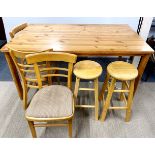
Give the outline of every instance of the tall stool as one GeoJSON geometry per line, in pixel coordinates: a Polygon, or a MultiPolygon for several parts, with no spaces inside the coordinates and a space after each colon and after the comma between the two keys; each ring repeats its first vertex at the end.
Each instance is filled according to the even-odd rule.
{"type": "Polygon", "coordinates": [[[134,86],[135,79],[138,75],[138,71],[133,64],[130,64],[126,62],[121,61],[117,61],[109,64],[107,68],[107,75],[99,97],[99,101],[103,100],[103,104],[104,103],[102,112],[101,117],[101,121],[104,121],[106,116],[107,112],[108,109],[123,110],[123,109],[126,110],[126,116],[125,121],[127,122],[130,120],[132,103],[133,98],[134,86]],[[123,107],[111,107],[110,104],[111,99],[114,91],[120,93],[120,100],[124,100],[125,104],[125,106],[123,107]],[[118,80],[122,82],[122,88],[120,89],[115,89],[116,80],[118,80]],[[104,94],[107,88],[107,92],[108,91],[106,99],[104,101],[104,94]],[[126,94],[124,93],[128,93],[128,97],[126,100],[126,94]]]}
{"type": "Polygon", "coordinates": [[[78,108],[95,108],[95,119],[98,120],[98,112],[99,108],[98,101],[98,78],[101,74],[102,73],[102,69],[101,65],[96,62],[88,60],[83,60],[85,61],[81,61],[75,64],[73,72],[75,74],[76,78],[75,88],[74,93],[75,98],[77,98],[78,93],[79,89],[81,91],[87,90],[88,91],[94,91],[95,97],[95,104],[93,105],[79,105],[76,103],[75,102],[75,107],[78,108]],[[94,80],[94,88],[79,88],[80,80],[81,79],[90,80],[94,80]]]}

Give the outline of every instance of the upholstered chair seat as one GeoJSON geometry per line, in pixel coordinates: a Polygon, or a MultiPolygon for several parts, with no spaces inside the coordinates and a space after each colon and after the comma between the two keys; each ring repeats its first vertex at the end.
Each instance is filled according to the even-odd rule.
{"type": "Polygon", "coordinates": [[[59,118],[72,116],[73,114],[73,95],[70,89],[67,87],[60,85],[50,85],[52,86],[45,87],[39,90],[34,96],[29,106],[26,111],[26,118],[30,118],[32,117],[37,119],[38,118],[44,118],[44,120],[50,118],[55,118],[53,119],[59,118]]]}

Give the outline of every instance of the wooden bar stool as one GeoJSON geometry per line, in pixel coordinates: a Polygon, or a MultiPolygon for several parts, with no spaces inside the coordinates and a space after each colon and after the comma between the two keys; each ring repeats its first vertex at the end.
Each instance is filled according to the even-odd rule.
{"type": "Polygon", "coordinates": [[[95,97],[95,104],[93,105],[78,105],[75,101],[75,107],[78,108],[95,108],[95,119],[98,120],[98,111],[99,107],[98,102],[98,78],[101,74],[102,73],[102,69],[101,65],[96,62],[88,60],[83,60],[85,61],[81,61],[75,64],[73,72],[75,74],[76,78],[76,80],[74,94],[76,100],[78,94],[78,90],[83,91],[85,90],[90,91],[94,91],[95,97]],[[79,88],[80,80],[81,79],[90,80],[94,80],[94,88],[79,88]]]}
{"type": "Polygon", "coordinates": [[[103,100],[103,104],[104,103],[102,112],[101,117],[101,121],[104,121],[106,116],[107,112],[108,109],[123,110],[123,109],[126,110],[126,116],[125,120],[126,122],[130,120],[131,110],[133,97],[134,87],[135,78],[138,76],[138,71],[133,64],[130,64],[126,62],[121,61],[117,61],[109,64],[107,68],[107,75],[103,86],[99,97],[99,101],[102,100],[103,100]],[[123,107],[110,107],[110,102],[114,91],[120,93],[120,100],[124,100],[124,101],[126,105],[123,107]],[[120,89],[115,89],[116,80],[118,80],[122,82],[122,88],[120,89]],[[104,94],[107,88],[108,91],[107,96],[105,100],[104,99],[104,94]],[[128,97],[126,100],[126,94],[124,93],[128,93],[128,97]],[[109,86],[109,82],[110,80],[110,84],[109,86]]]}

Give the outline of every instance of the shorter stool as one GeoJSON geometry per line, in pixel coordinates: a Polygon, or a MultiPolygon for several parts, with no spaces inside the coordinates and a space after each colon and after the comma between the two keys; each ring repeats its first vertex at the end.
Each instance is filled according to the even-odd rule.
{"type": "Polygon", "coordinates": [[[102,69],[101,65],[96,62],[88,60],[83,60],[85,61],[81,61],[75,64],[73,72],[75,74],[76,78],[75,88],[74,93],[75,98],[77,98],[78,92],[78,90],[82,91],[85,90],[90,91],[94,91],[95,97],[95,104],[93,105],[79,105],[75,102],[76,105],[74,106],[77,108],[95,108],[95,119],[98,120],[98,112],[99,108],[98,101],[98,78],[101,74],[102,73],[102,69]],[[90,80],[94,80],[94,88],[79,88],[80,80],[81,79],[90,80]]]}

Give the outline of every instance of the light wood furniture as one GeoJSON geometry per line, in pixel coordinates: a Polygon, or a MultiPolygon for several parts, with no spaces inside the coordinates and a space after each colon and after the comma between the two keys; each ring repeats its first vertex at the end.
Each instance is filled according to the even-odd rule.
{"type": "Polygon", "coordinates": [[[69,136],[70,137],[72,137],[72,120],[74,113],[74,100],[73,95],[70,89],[71,89],[72,73],[73,65],[76,61],[77,56],[73,54],[64,53],[58,52],[52,52],[48,50],[41,53],[31,54],[26,54],[26,58],[27,64],[23,66],[23,63],[22,65],[15,60],[15,57],[23,57],[24,54],[19,51],[12,50],[11,53],[12,56],[17,68],[18,68],[20,74],[23,82],[23,91],[24,95],[23,100],[25,112],[25,116],[28,121],[29,126],[33,137],[37,137],[35,129],[35,127],[58,126],[68,126],[69,136]],[[51,86],[44,85],[45,78],[52,77],[54,76],[58,76],[67,78],[67,88],[66,86],[54,85],[49,85],[51,86]],[[27,94],[29,86],[31,88],[35,88],[39,89],[38,91],[33,97],[29,104],[28,103],[27,94]],[[50,62],[64,62],[68,63],[68,68],[54,67],[46,64],[50,64],[50,62]],[[29,73],[27,72],[31,72],[35,73],[35,79],[30,77],[28,79],[24,73],[29,73]],[[53,69],[54,70],[64,71],[66,73],[58,74],[52,73],[53,69]],[[55,123],[61,121],[66,121],[69,123],[55,123]],[[28,83],[31,82],[36,82],[35,86],[28,83]],[[45,124],[41,123],[42,122],[47,122],[47,124],[45,124]],[[40,122],[40,123],[34,124],[36,123],[34,122],[40,122]],[[45,62],[45,65],[43,65],[43,62],[45,62]],[[54,123],[50,123],[53,121],[54,121],[54,123]]]}
{"type": "Polygon", "coordinates": [[[11,32],[9,32],[11,38],[13,39],[16,33],[17,33],[27,27],[29,25],[26,23],[22,23],[24,24],[21,24],[13,28],[11,32]]]}
{"type": "Polygon", "coordinates": [[[126,110],[126,119],[124,120],[128,121],[130,120],[132,103],[133,98],[134,86],[135,79],[138,75],[138,71],[133,64],[130,64],[126,62],[121,61],[117,61],[109,64],[107,68],[107,75],[103,86],[101,91],[99,99],[100,101],[103,100],[103,108],[101,116],[101,121],[104,121],[106,116],[107,112],[108,109],[121,110],[126,110]],[[125,102],[125,106],[123,108],[122,106],[118,107],[110,107],[110,103],[112,96],[114,92],[121,93],[120,96],[120,100],[122,100],[125,102]],[[116,80],[118,80],[122,82],[122,89],[115,89],[116,80]],[[104,95],[107,88],[108,91],[107,96],[105,100],[104,99],[104,95]],[[126,99],[126,93],[128,93],[128,99],[126,99]],[[109,83],[110,80],[110,85],[109,83]]]}
{"type": "Polygon", "coordinates": [[[101,75],[102,71],[102,67],[96,62],[88,60],[83,60],[85,61],[81,61],[75,64],[73,72],[75,74],[76,78],[75,88],[74,93],[75,98],[77,99],[78,92],[79,90],[82,91],[94,91],[95,99],[95,104],[93,105],[84,104],[80,105],[77,103],[75,103],[75,107],[78,108],[95,108],[95,119],[98,120],[98,112],[99,108],[98,101],[98,77],[101,75]],[[81,78],[82,79],[89,80],[93,80],[94,82],[94,88],[79,88],[81,78]]]}
{"type": "Polygon", "coordinates": [[[66,52],[75,54],[79,56],[137,56],[141,56],[141,60],[139,64],[138,69],[139,74],[135,81],[134,94],[137,88],[138,83],[141,78],[144,71],[146,65],[150,56],[153,52],[152,48],[135,32],[127,25],[120,24],[116,25],[111,24],[99,25],[82,25],[84,24],[76,25],[66,25],[60,24],[62,25],[42,24],[29,24],[26,28],[16,34],[16,37],[3,47],[1,50],[5,55],[7,61],[13,78],[15,82],[19,95],[22,100],[22,89],[20,81],[18,76],[17,71],[10,55],[7,47],[10,46],[14,49],[24,51],[28,51],[35,52],[51,48],[55,51],[66,52]]]}

